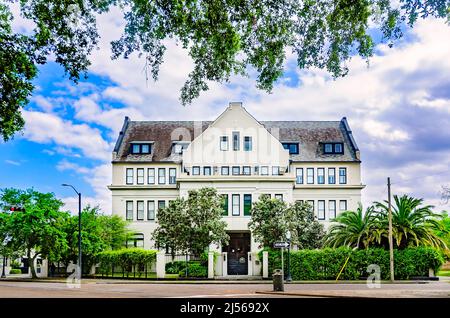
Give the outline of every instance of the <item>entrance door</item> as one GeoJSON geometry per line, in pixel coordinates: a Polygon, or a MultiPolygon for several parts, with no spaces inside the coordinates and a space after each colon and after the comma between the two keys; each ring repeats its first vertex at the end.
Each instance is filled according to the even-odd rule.
{"type": "Polygon", "coordinates": [[[228,233],[230,237],[229,245],[222,248],[223,252],[227,252],[228,259],[227,263],[228,267],[228,275],[248,275],[248,252],[250,252],[250,233],[228,233]]]}

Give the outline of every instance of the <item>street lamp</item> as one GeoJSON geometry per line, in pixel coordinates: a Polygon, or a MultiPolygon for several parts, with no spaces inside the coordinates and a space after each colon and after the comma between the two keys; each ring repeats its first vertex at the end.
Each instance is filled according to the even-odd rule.
{"type": "Polygon", "coordinates": [[[287,267],[287,271],[288,271],[286,279],[286,282],[291,282],[292,280],[290,268],[290,252],[291,236],[291,232],[287,230],[286,237],[289,244],[288,247],[288,258],[287,263],[288,261],[287,267]]]}
{"type": "Polygon", "coordinates": [[[68,184],[62,184],[62,186],[70,187],[77,193],[79,201],[79,205],[78,224],[78,250],[78,260],[79,274],[79,278],[81,278],[82,274],[82,259],[81,240],[81,193],[78,192],[72,185],[68,184]]]}

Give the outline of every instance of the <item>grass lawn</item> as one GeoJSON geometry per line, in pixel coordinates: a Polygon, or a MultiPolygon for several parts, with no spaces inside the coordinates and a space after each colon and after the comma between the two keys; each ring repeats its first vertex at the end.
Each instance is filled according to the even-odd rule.
{"type": "Polygon", "coordinates": [[[447,270],[440,270],[437,274],[437,276],[449,276],[450,278],[450,269],[445,269],[447,270]]]}

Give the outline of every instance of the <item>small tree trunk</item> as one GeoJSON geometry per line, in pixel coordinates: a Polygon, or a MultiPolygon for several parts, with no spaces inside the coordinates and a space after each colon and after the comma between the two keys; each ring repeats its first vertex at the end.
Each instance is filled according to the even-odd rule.
{"type": "Polygon", "coordinates": [[[34,262],[38,254],[35,254],[32,258],[31,255],[31,250],[28,250],[27,255],[29,263],[31,274],[33,279],[36,279],[37,277],[36,270],[34,264],[34,262]]]}

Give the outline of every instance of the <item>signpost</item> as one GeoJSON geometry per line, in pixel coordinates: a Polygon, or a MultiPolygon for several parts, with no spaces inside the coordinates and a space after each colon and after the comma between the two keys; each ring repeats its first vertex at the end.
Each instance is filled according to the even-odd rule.
{"type": "Polygon", "coordinates": [[[279,241],[281,242],[275,242],[273,247],[276,248],[281,248],[281,256],[282,260],[281,267],[283,280],[284,278],[284,258],[283,251],[284,253],[284,248],[286,248],[290,246],[289,242],[283,242],[279,241]]]}

